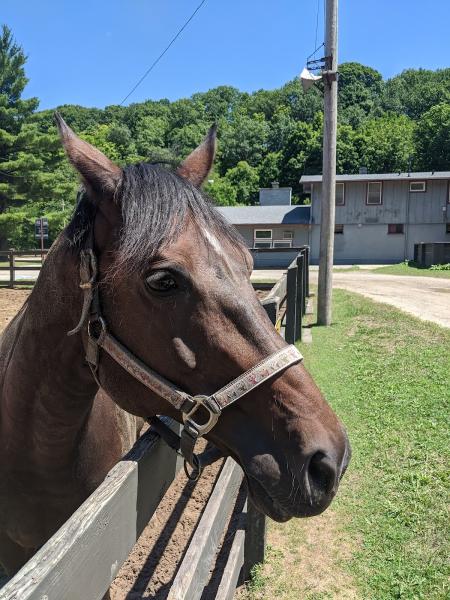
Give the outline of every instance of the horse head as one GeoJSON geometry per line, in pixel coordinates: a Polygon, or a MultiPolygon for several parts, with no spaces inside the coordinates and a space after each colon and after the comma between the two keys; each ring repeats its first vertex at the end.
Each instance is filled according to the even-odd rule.
{"type": "MultiPolygon", "coordinates": [[[[286,343],[273,327],[251,285],[252,258],[237,232],[225,222],[199,188],[210,170],[215,153],[215,129],[211,130],[203,143],[175,170],[156,164],[142,163],[122,168],[112,162],[98,150],[76,136],[61,118],[57,117],[61,138],[69,159],[82,177],[85,193],[65,234],[76,245],[81,243],[88,229],[92,227],[94,248],[98,263],[98,278],[102,315],[116,338],[146,365],[190,394],[210,395],[273,353],[285,347],[286,343]]],[[[253,502],[265,513],[278,521],[317,514],[329,506],[351,455],[345,430],[303,365],[298,363],[289,366],[223,410],[217,422],[206,437],[226,454],[231,456],[242,466],[253,502]]],[[[138,416],[165,414],[181,420],[181,413],[133,377],[106,353],[101,353],[97,375],[101,386],[120,407],[138,416]]]]}

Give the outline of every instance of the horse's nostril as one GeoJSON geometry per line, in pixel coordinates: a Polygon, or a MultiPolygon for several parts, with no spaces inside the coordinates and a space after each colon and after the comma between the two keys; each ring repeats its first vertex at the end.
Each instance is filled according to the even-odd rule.
{"type": "Polygon", "coordinates": [[[323,495],[328,496],[332,491],[336,484],[337,470],[337,466],[333,460],[323,452],[318,451],[311,457],[308,468],[308,476],[310,488],[313,499],[319,499],[323,495]]]}

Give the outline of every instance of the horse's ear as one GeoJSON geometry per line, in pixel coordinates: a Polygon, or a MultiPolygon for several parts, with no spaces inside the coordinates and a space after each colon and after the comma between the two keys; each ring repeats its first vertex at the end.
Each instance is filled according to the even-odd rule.
{"type": "Polygon", "coordinates": [[[205,180],[213,164],[216,150],[216,138],[217,126],[213,125],[210,129],[205,139],[178,167],[177,172],[180,176],[188,180],[197,187],[200,187],[205,180]]]}
{"type": "Polygon", "coordinates": [[[55,118],[63,146],[70,161],[80,174],[86,187],[102,197],[109,196],[113,196],[122,178],[122,169],[114,163],[101,152],[97,149],[78,137],[66,123],[59,113],[55,111],[55,118]]]}

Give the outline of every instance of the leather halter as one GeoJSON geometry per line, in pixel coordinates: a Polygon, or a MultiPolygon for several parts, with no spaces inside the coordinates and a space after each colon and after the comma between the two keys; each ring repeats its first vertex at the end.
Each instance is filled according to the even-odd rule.
{"type": "Polygon", "coordinates": [[[249,392],[291,366],[302,361],[303,357],[293,344],[283,348],[270,355],[213,394],[192,396],[153,370],[139,359],[109,332],[101,311],[97,277],[98,273],[96,256],[93,250],[93,235],[91,231],[86,247],[80,252],[80,287],[83,291],[83,305],[79,324],[67,334],[74,335],[86,327],[87,333],[86,359],[96,381],[100,385],[97,374],[99,363],[99,354],[100,348],[133,377],[157,395],[171,404],[174,408],[182,413],[183,425],[181,436],[177,435],[155,416],[148,420],[168,444],[181,453],[185,460],[185,469],[188,476],[193,479],[197,479],[204,465],[219,458],[216,451],[205,459],[205,453],[201,456],[194,454],[195,442],[210,431],[218,421],[222,410],[241,398],[249,392]],[[208,415],[207,421],[199,423],[196,419],[197,413],[202,407],[208,415]],[[186,468],[186,461],[194,470],[189,474],[186,468]]]}

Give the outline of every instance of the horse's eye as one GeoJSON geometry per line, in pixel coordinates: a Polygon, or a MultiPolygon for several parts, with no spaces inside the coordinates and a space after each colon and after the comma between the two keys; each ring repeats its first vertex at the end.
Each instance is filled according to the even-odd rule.
{"type": "Polygon", "coordinates": [[[172,273],[165,271],[161,270],[153,273],[147,278],[146,283],[150,290],[159,294],[166,295],[171,293],[178,289],[178,285],[172,273]]]}

